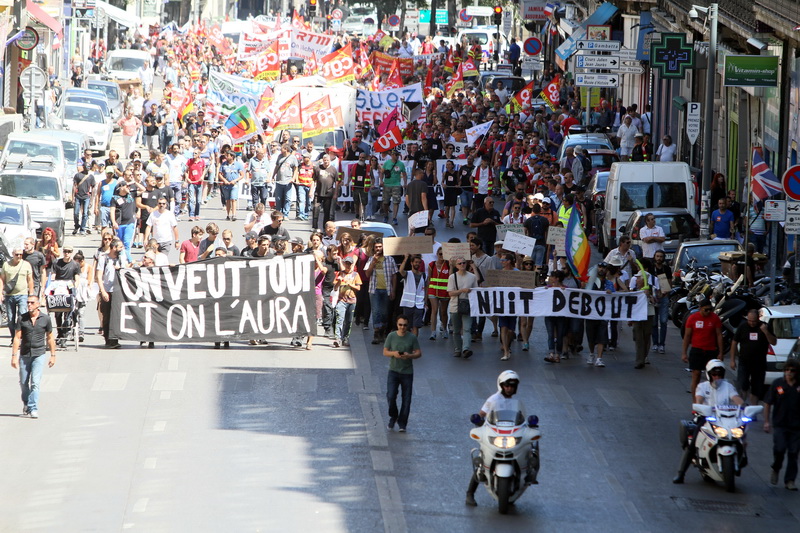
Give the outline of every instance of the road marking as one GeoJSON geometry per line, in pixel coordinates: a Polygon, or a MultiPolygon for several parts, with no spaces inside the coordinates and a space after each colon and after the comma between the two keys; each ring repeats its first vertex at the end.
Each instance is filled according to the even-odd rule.
{"type": "Polygon", "coordinates": [[[164,400],[168,400],[171,399],[171,392],[167,391],[162,391],[160,395],[160,399],[164,400]]]}
{"type": "Polygon", "coordinates": [[[154,377],[152,388],[155,391],[163,391],[167,390],[176,391],[180,391],[184,390],[184,385],[186,377],[186,372],[157,372],[154,377]]]}
{"type": "Polygon", "coordinates": [[[40,386],[41,392],[59,392],[61,389],[66,378],[66,374],[52,374],[44,373],[40,386]]]}
{"type": "Polygon", "coordinates": [[[391,452],[382,450],[371,450],[370,452],[374,470],[379,471],[392,471],[394,470],[391,452]]]}
{"type": "Polygon", "coordinates": [[[388,447],[387,430],[384,425],[380,412],[380,405],[376,395],[360,394],[359,399],[364,420],[368,444],[375,447],[388,447]]]}
{"type": "Polygon", "coordinates": [[[149,502],[149,498],[139,498],[134,505],[132,511],[136,513],[142,513],[146,512],[147,506],[149,502]]]}
{"type": "Polygon", "coordinates": [[[607,473],[605,476],[607,481],[611,486],[616,493],[620,495],[625,495],[626,492],[623,486],[619,481],[615,475],[611,473],[607,473]]]}
{"type": "Polygon", "coordinates": [[[154,423],[153,427],[153,431],[156,432],[161,432],[165,431],[166,426],[167,422],[165,421],[158,421],[154,423]]]}
{"type": "Polygon", "coordinates": [[[126,388],[130,373],[101,373],[96,376],[91,390],[92,392],[105,391],[122,391],[126,388]]]}
{"type": "Polygon", "coordinates": [[[149,457],[151,458],[146,458],[144,462],[144,468],[147,469],[155,469],[157,464],[158,459],[154,457],[149,457]]]}
{"type": "Polygon", "coordinates": [[[403,513],[403,506],[397,481],[394,476],[375,476],[378,496],[384,524],[384,531],[387,533],[402,533],[407,531],[407,527],[403,513]]]}
{"type": "Polygon", "coordinates": [[[170,357],[168,363],[168,370],[173,371],[174,371],[178,370],[179,366],[179,358],[177,357],[170,357]]]}
{"type": "Polygon", "coordinates": [[[629,517],[632,522],[642,523],[644,522],[641,515],[636,508],[632,501],[623,501],[623,504],[629,517]]]}

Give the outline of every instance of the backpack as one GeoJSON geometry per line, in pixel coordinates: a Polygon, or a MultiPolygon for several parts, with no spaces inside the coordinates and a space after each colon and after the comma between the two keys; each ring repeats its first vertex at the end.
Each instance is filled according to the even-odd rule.
{"type": "Polygon", "coordinates": [[[588,175],[588,174],[592,169],[592,165],[590,159],[585,156],[581,154],[581,155],[578,156],[581,163],[583,167],[584,173],[584,175],[588,175]]]}
{"type": "Polygon", "coordinates": [[[546,219],[540,215],[532,215],[529,219],[528,228],[531,234],[530,236],[535,238],[539,240],[544,238],[544,231],[546,219]]]}

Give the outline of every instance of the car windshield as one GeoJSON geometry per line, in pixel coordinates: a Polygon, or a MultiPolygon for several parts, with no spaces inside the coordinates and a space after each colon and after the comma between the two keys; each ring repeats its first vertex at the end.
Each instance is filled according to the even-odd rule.
{"type": "Polygon", "coordinates": [[[464,35],[468,39],[471,44],[473,40],[477,39],[478,43],[482,46],[488,44],[489,40],[489,35],[486,33],[469,33],[464,35]]]}
{"type": "Polygon", "coordinates": [[[769,322],[769,326],[775,336],[781,339],[797,339],[800,335],[800,317],[787,317],[785,318],[771,318],[769,322]]]}
{"type": "Polygon", "coordinates": [[[64,108],[64,120],[70,120],[81,121],[101,124],[104,122],[102,113],[99,109],[84,107],[68,106],[64,108]]]}
{"type": "Polygon", "coordinates": [[[605,191],[607,188],[607,183],[610,173],[606,172],[598,172],[595,177],[595,188],[594,186],[595,191],[605,191]]]}
{"type": "Polygon", "coordinates": [[[29,157],[42,156],[49,156],[57,160],[59,159],[59,152],[56,146],[26,141],[12,140],[7,145],[6,150],[9,155],[24,155],[29,157]]]}
{"type": "Polygon", "coordinates": [[[79,161],[81,154],[81,148],[79,144],[74,142],[62,140],[62,145],[65,157],[66,160],[72,163],[76,163],[79,161]]]}
{"type": "Polygon", "coordinates": [[[521,410],[494,410],[487,413],[486,419],[488,423],[497,425],[500,422],[505,422],[512,423],[515,425],[520,425],[524,423],[525,417],[521,410]]]}
{"type": "Polygon", "coordinates": [[[701,267],[710,267],[714,268],[720,266],[720,260],[719,255],[723,252],[738,251],[740,248],[735,244],[732,243],[728,244],[712,244],[693,246],[685,246],[681,252],[681,255],[678,261],[678,268],[685,269],[689,267],[689,263],[691,259],[696,259],[696,266],[701,267]]]}
{"type": "Polygon", "coordinates": [[[111,100],[119,100],[119,88],[111,85],[101,84],[94,84],[90,81],[88,84],[88,88],[91,89],[101,91],[111,100]]]}
{"type": "Polygon", "coordinates": [[[350,16],[357,16],[364,17],[375,13],[375,8],[371,7],[352,7],[350,10],[350,16]]]}
{"type": "Polygon", "coordinates": [[[143,58],[112,56],[108,62],[107,69],[110,71],[116,70],[123,71],[135,71],[144,65],[145,61],[143,58]]]}
{"type": "MultiPolygon", "coordinates": [[[[664,232],[666,237],[671,240],[683,237],[690,237],[694,236],[694,230],[695,226],[693,218],[689,214],[671,215],[658,215],[654,215],[656,222],[656,226],[661,227],[664,232]]],[[[638,222],[638,227],[641,228],[645,226],[645,216],[640,216],[638,222]]]]}
{"type": "Polygon", "coordinates": [[[96,105],[102,109],[104,113],[108,113],[108,107],[105,101],[87,96],[77,95],[67,95],[67,101],[70,102],[84,103],[89,104],[96,105]]]}
{"type": "Polygon", "coordinates": [[[0,223],[6,224],[23,225],[23,219],[22,206],[4,202],[0,202],[0,223]]]}
{"type": "Polygon", "coordinates": [[[620,192],[619,211],[633,211],[639,209],[670,208],[687,208],[686,183],[680,183],[622,182],[620,186],[620,192]]]}
{"type": "Polygon", "coordinates": [[[591,157],[591,164],[592,168],[610,168],[612,163],[620,160],[615,154],[592,154],[591,157]]]}
{"type": "Polygon", "coordinates": [[[44,176],[19,175],[13,174],[0,175],[0,194],[25,199],[50,200],[59,200],[60,196],[59,192],[60,188],[58,179],[44,176]]]}

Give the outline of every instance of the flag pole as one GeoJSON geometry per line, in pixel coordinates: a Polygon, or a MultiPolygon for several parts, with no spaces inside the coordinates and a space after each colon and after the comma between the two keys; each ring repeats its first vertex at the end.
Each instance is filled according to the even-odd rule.
{"type": "Polygon", "coordinates": [[[752,173],[754,146],[751,152],[750,176],[748,180],[746,210],[744,215],[745,217],[745,223],[744,227],[745,233],[744,239],[745,261],[745,273],[747,268],[747,251],[749,242],[750,218],[749,210],[752,202],[752,179],[753,181],[752,173]]]}

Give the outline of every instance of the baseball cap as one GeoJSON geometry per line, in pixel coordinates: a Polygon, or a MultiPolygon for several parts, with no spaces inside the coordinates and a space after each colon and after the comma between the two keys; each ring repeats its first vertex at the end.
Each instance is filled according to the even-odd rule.
{"type": "Polygon", "coordinates": [[[343,261],[346,262],[353,263],[354,261],[354,260],[353,256],[347,256],[343,258],[343,261]]]}
{"type": "Polygon", "coordinates": [[[254,231],[250,231],[245,234],[244,233],[244,238],[249,240],[250,239],[258,239],[258,234],[254,231]]]}
{"type": "Polygon", "coordinates": [[[271,239],[269,235],[263,234],[258,237],[258,241],[259,243],[266,240],[267,242],[271,241],[271,239]]]}
{"type": "Polygon", "coordinates": [[[538,200],[540,201],[544,199],[544,195],[541,193],[537,193],[533,195],[534,200],[538,200]]]}
{"type": "Polygon", "coordinates": [[[500,246],[504,245],[504,241],[502,240],[498,241],[497,240],[494,244],[494,246],[500,246]]]}
{"type": "Polygon", "coordinates": [[[552,203],[552,199],[548,197],[544,197],[542,200],[543,203],[550,204],[552,203]]]}

